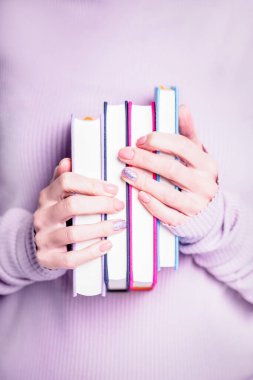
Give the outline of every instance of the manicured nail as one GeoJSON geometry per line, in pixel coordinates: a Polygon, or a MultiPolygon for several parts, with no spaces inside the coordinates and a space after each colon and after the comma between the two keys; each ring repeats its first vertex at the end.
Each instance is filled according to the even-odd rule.
{"type": "Polygon", "coordinates": [[[119,211],[123,209],[125,205],[124,206],[124,202],[120,201],[120,200],[115,198],[114,201],[114,206],[117,211],[119,211]]]}
{"type": "Polygon", "coordinates": [[[141,145],[145,143],[147,139],[147,136],[143,136],[141,137],[137,140],[136,145],[141,145]]]}
{"type": "Polygon", "coordinates": [[[107,242],[102,243],[99,248],[102,253],[104,253],[108,251],[110,248],[111,250],[112,244],[110,241],[105,241],[107,242]]]}
{"type": "Polygon", "coordinates": [[[135,181],[137,178],[137,173],[132,170],[131,168],[127,167],[125,167],[122,171],[121,175],[127,179],[132,180],[130,181],[135,181]]]}
{"type": "Polygon", "coordinates": [[[125,220],[121,220],[113,222],[113,229],[116,231],[124,229],[127,227],[127,224],[125,220]]]}
{"type": "Polygon", "coordinates": [[[141,191],[139,194],[139,199],[144,203],[149,203],[151,199],[148,194],[145,194],[147,193],[141,191]]]}
{"type": "Polygon", "coordinates": [[[134,156],[134,150],[130,147],[126,147],[121,149],[120,148],[119,155],[120,158],[129,160],[133,158],[134,156]]]}
{"type": "Polygon", "coordinates": [[[104,189],[107,193],[114,194],[116,194],[118,190],[117,186],[116,186],[112,184],[107,183],[103,185],[104,189]]]}

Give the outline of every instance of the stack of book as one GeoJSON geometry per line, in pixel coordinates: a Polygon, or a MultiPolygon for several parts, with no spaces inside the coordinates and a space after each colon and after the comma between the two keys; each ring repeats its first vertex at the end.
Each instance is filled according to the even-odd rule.
{"type": "MultiPolygon", "coordinates": [[[[178,268],[178,238],[173,235],[155,218],[144,208],[137,198],[138,191],[120,178],[120,174],[125,165],[117,159],[119,149],[125,146],[134,146],[138,138],[153,131],[165,132],[170,134],[178,133],[178,93],[177,88],[160,86],[155,88],[155,101],[148,105],[137,105],[129,101],[119,105],[112,105],[107,102],[104,103],[104,112],[100,117],[95,119],[88,117],[81,119],[72,116],[71,129],[72,171],[88,177],[106,180],[117,185],[119,190],[116,196],[125,202],[126,207],[117,214],[117,218],[127,220],[127,227],[122,233],[109,236],[113,246],[109,253],[86,263],[74,270],[73,283],[73,291],[74,297],[78,294],[87,296],[100,295],[105,296],[107,291],[133,291],[153,289],[157,281],[157,272],[164,268],[178,268]]],[[[115,214],[107,215],[84,215],[74,217],[72,221],[73,225],[97,223],[105,219],[115,219],[115,214]]],[[[73,244],[73,249],[78,250],[88,246],[100,240],[96,239],[80,243],[73,244]]],[[[150,173],[152,177],[173,187],[168,180],[150,173]]],[[[155,154],[164,154],[159,151],[155,154]]]]}

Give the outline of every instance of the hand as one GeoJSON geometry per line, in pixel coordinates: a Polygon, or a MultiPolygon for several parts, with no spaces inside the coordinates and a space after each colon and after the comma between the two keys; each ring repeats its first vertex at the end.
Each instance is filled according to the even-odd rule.
{"type": "Polygon", "coordinates": [[[118,232],[124,229],[126,225],[125,221],[119,220],[103,221],[99,223],[76,226],[70,226],[66,227],[66,221],[77,215],[89,214],[116,213],[124,208],[124,203],[114,197],[118,190],[116,186],[103,181],[87,178],[71,172],[71,160],[66,158],[62,160],[56,168],[52,179],[49,185],[40,192],[38,207],[33,216],[34,228],[36,233],[35,238],[37,249],[36,253],[39,264],[50,269],[62,268],[63,269],[73,269],[84,263],[107,253],[112,248],[112,243],[108,240],[100,241],[78,251],[71,251],[67,252],[67,244],[70,244],[108,236],[118,232]]]}
{"type": "Polygon", "coordinates": [[[121,174],[121,178],[137,189],[140,190],[138,194],[138,198],[145,208],[153,215],[164,223],[172,226],[176,226],[182,224],[192,216],[200,212],[212,199],[216,193],[218,188],[217,179],[217,167],[215,162],[206,151],[198,139],[195,131],[192,118],[190,113],[186,106],[181,106],[179,113],[179,126],[181,135],[153,132],[138,139],[136,143],[136,147],[128,147],[122,148],[119,152],[118,159],[131,166],[125,168],[121,174]],[[147,172],[156,173],[165,178],[172,184],[178,186],[181,190],[180,192],[167,182],[158,182],[150,177],[147,172]],[[157,150],[167,154],[153,154],[157,150]],[[172,159],[170,155],[177,156],[180,160],[172,159]]]}

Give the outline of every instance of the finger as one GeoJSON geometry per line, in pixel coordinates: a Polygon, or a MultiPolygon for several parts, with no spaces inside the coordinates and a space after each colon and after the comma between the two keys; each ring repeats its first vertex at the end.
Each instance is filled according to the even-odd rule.
{"type": "Polygon", "coordinates": [[[59,166],[60,165],[57,165],[54,170],[54,172],[51,180],[50,183],[55,180],[56,176],[57,178],[57,173],[59,166]]]}
{"type": "Polygon", "coordinates": [[[110,214],[118,212],[122,210],[125,206],[123,202],[116,198],[112,198],[105,196],[94,196],[74,195],[66,198],[51,206],[47,208],[43,208],[39,211],[40,213],[40,217],[35,219],[39,220],[40,225],[36,227],[39,231],[43,227],[51,226],[59,223],[63,223],[75,216],[81,215],[104,214],[110,214]]]}
{"type": "Polygon", "coordinates": [[[111,197],[116,195],[118,190],[117,186],[106,181],[102,181],[98,179],[88,178],[84,176],[75,173],[69,172],[64,172],[53,181],[45,190],[46,195],[48,200],[53,200],[58,201],[62,199],[71,194],[75,194],[98,195],[106,195],[111,197]]]}
{"type": "Polygon", "coordinates": [[[157,218],[164,223],[165,223],[172,226],[176,226],[185,222],[189,217],[165,205],[151,195],[141,190],[138,194],[138,198],[142,204],[153,216],[157,218]]]}
{"type": "Polygon", "coordinates": [[[72,169],[72,162],[70,158],[63,158],[56,167],[54,171],[54,173],[51,182],[55,180],[58,177],[65,172],[70,172],[72,169]]]}
{"type": "Polygon", "coordinates": [[[181,134],[188,138],[202,149],[202,145],[199,139],[198,139],[196,131],[191,113],[189,109],[186,105],[180,105],[179,110],[179,128],[180,134],[181,134]]]}
{"type": "Polygon", "coordinates": [[[159,155],[142,149],[130,147],[126,147],[119,151],[119,156],[120,160],[132,166],[140,168],[147,170],[152,173],[156,173],[169,180],[171,180],[175,183],[181,188],[187,189],[191,191],[197,191],[199,187],[198,177],[195,170],[184,165],[177,160],[173,159],[169,156],[165,155],[159,155]]]}
{"type": "Polygon", "coordinates": [[[57,229],[48,233],[39,232],[35,236],[35,241],[38,248],[51,249],[57,247],[61,247],[70,244],[82,242],[98,238],[106,237],[120,232],[126,229],[127,224],[125,220],[111,220],[109,221],[104,221],[99,223],[80,225],[74,226],[70,226],[57,229]]]}
{"type": "Polygon", "coordinates": [[[121,174],[121,178],[134,187],[139,190],[146,192],[154,197],[164,204],[188,216],[193,215],[200,211],[205,205],[207,201],[202,197],[192,194],[190,197],[189,193],[176,190],[174,186],[168,182],[167,183],[161,182],[156,181],[151,177],[144,171],[140,169],[132,167],[125,167],[121,174]]]}
{"type": "Polygon", "coordinates": [[[62,252],[55,252],[45,251],[47,252],[39,251],[37,253],[37,258],[41,266],[51,269],[74,269],[83,264],[90,261],[100,257],[107,253],[112,247],[112,243],[108,240],[102,240],[91,245],[83,249],[74,251],[62,252]]]}
{"type": "Polygon", "coordinates": [[[203,151],[203,150],[187,137],[177,134],[173,134],[158,132],[152,132],[137,140],[136,144],[139,148],[151,151],[160,151],[178,157],[189,165],[195,168],[202,170],[209,170],[210,162],[211,160],[208,154],[203,151]]]}

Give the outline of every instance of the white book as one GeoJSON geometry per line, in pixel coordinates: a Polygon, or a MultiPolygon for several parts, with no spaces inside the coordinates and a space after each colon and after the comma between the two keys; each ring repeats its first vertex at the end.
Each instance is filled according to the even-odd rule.
{"type": "MultiPolygon", "coordinates": [[[[156,220],[145,208],[138,199],[138,190],[131,186],[129,188],[129,201],[130,223],[130,290],[144,290],[151,289],[156,283],[157,277],[157,261],[156,238],[156,220]]],[[[128,123],[129,145],[135,146],[137,139],[146,134],[152,132],[155,128],[155,116],[154,103],[147,106],[139,105],[135,105],[130,102],[128,104],[128,123]]],[[[153,173],[146,172],[147,176],[153,177],[153,173]]]]}
{"type": "MultiPolygon", "coordinates": [[[[127,110],[126,108],[127,104],[111,105],[106,102],[104,104],[104,146],[105,180],[118,186],[117,198],[125,202],[125,208],[116,214],[108,214],[106,217],[107,220],[120,219],[127,221],[128,220],[127,213],[128,185],[120,177],[120,172],[124,169],[125,165],[117,158],[119,150],[127,144],[127,110]]],[[[105,272],[104,276],[106,285],[108,290],[127,290],[129,281],[128,276],[129,271],[128,266],[128,228],[118,233],[110,236],[112,247],[109,254],[105,256],[105,272]]]]}
{"type": "MultiPolygon", "coordinates": [[[[100,118],[94,119],[90,118],[84,119],[79,119],[72,116],[71,127],[71,140],[72,162],[72,170],[73,172],[87,177],[100,179],[102,178],[101,133],[101,124],[102,122],[100,118]]],[[[88,296],[97,295],[103,293],[103,257],[100,257],[83,264],[74,270],[73,276],[73,293],[75,297],[78,294],[88,296]]],[[[95,215],[87,215],[75,216],[72,220],[72,225],[80,225],[97,223],[101,221],[101,215],[97,214],[95,215]]],[[[100,238],[73,244],[73,250],[79,250],[84,248],[101,240],[100,238]]]]}
{"type": "MultiPolygon", "coordinates": [[[[175,87],[167,87],[161,86],[156,88],[155,92],[156,110],[156,130],[160,132],[168,133],[173,134],[178,133],[178,113],[177,90],[175,87]]],[[[158,241],[159,263],[159,267],[171,267],[178,268],[178,238],[173,235],[163,224],[159,222],[158,225],[158,241]]],[[[175,188],[168,180],[162,177],[158,177],[157,179],[168,186],[175,188]]],[[[171,159],[175,159],[176,158],[170,155],[171,159]]],[[[159,154],[163,154],[161,151],[159,154]]]]}

